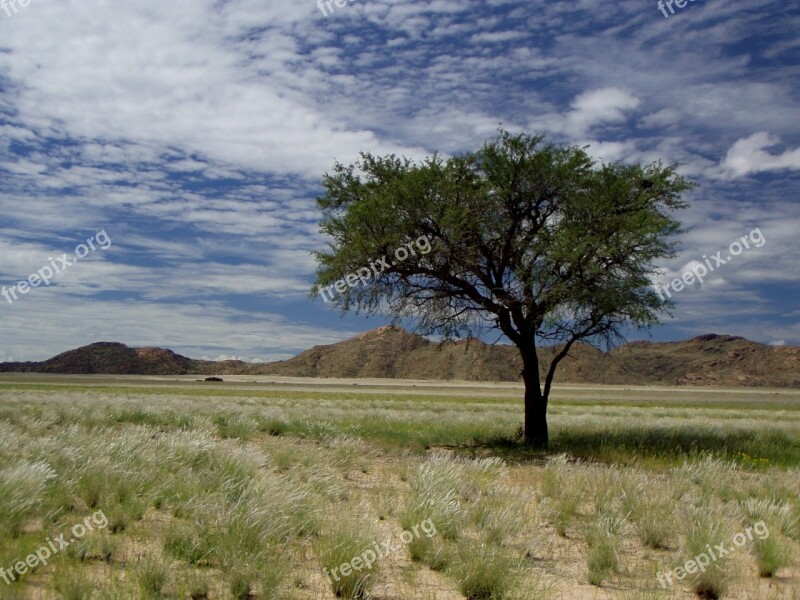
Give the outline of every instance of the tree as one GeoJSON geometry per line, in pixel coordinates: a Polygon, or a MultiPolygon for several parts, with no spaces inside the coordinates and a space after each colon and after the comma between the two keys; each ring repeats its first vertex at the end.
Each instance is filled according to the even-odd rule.
{"type": "Polygon", "coordinates": [[[377,157],[367,153],[349,167],[339,163],[323,178],[324,194],[316,200],[322,214],[321,231],[329,237],[329,251],[317,253],[318,271],[312,295],[323,293],[345,312],[389,313],[398,318],[412,318],[423,333],[441,333],[446,340],[496,328],[520,350],[525,388],[525,442],[544,449],[548,443],[547,407],[556,367],[579,341],[608,347],[622,340],[626,327],[646,329],[658,322],[658,314],[672,306],[651,287],[657,261],[676,255],[672,235],[680,228],[671,211],[688,206],[680,197],[694,185],[660,162],[647,165],[595,164],[583,148],[545,143],[543,137],[502,132],[477,151],[447,159],[435,155],[418,164],[395,156],[377,157]],[[429,252],[395,254],[396,248],[409,248],[422,235],[432,240],[429,252]],[[374,268],[377,258],[392,257],[382,262],[383,271],[374,268]]]}

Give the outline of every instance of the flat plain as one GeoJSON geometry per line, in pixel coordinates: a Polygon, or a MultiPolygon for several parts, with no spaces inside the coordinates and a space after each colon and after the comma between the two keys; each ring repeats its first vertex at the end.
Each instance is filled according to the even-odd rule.
{"type": "Polygon", "coordinates": [[[302,598],[370,597],[383,600],[589,598],[800,598],[800,390],[561,385],[554,392],[550,410],[552,445],[547,453],[527,451],[517,440],[522,417],[522,386],[510,383],[350,380],[233,376],[220,383],[201,382],[195,377],[38,376],[4,374],[0,379],[0,563],[10,584],[0,579],[0,598],[302,598]],[[94,514],[103,523],[35,567],[13,568],[51,541],[94,514]],[[688,562],[722,544],[728,551],[700,570],[688,562]],[[379,555],[369,569],[359,560],[372,547],[379,555]]]}

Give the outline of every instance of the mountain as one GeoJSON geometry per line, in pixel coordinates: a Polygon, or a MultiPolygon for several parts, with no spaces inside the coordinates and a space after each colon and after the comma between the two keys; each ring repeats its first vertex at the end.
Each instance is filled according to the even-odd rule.
{"type": "Polygon", "coordinates": [[[157,348],[131,348],[121,343],[101,342],[65,352],[43,362],[0,363],[0,372],[32,372],[58,374],[124,374],[147,375],[164,375],[185,374],[191,372],[194,361],[168,350],[157,348]]]}
{"type": "MultiPolygon", "coordinates": [[[[376,378],[493,381],[517,381],[522,367],[517,349],[506,345],[489,345],[478,340],[438,343],[389,325],[336,344],[316,346],[286,361],[258,364],[230,361],[219,362],[194,360],[160,348],[131,348],[123,344],[102,342],[69,351],[42,362],[0,363],[0,372],[29,372],[75,374],[204,375],[272,375],[337,378],[376,378]]],[[[577,344],[558,368],[556,382],[607,384],[753,386],[800,387],[800,347],[774,347],[749,341],[740,337],[710,334],[679,342],[634,342],[605,353],[586,344],[577,344]]],[[[557,348],[544,348],[541,356],[545,360],[557,348]]]]}
{"type": "Polygon", "coordinates": [[[629,373],[636,373],[649,381],[681,385],[758,386],[800,387],[800,348],[792,346],[771,346],[752,342],[742,337],[709,334],[681,342],[661,343],[633,342],[612,352],[619,363],[624,365],[629,373]]]}

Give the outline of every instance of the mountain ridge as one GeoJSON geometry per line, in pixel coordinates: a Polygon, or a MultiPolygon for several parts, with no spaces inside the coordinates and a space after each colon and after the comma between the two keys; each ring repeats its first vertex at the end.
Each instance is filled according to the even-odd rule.
{"type": "MultiPolygon", "coordinates": [[[[0,372],[130,375],[272,375],[312,377],[498,381],[520,381],[521,361],[515,346],[491,345],[476,339],[437,343],[395,326],[384,326],[334,344],[315,346],[288,360],[255,364],[234,360],[220,361],[194,360],[164,348],[148,347],[131,348],[119,342],[99,342],[64,352],[45,361],[0,363],[0,372]]],[[[686,340],[674,342],[635,341],[605,352],[585,344],[577,344],[559,367],[555,380],[559,383],[800,387],[800,347],[764,345],[736,336],[706,334],[686,340]]],[[[547,347],[540,349],[543,360],[557,349],[547,347]]]]}

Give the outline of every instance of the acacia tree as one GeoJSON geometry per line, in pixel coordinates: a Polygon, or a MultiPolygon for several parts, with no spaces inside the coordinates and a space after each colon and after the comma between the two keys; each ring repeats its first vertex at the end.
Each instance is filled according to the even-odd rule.
{"type": "Polygon", "coordinates": [[[547,405],[556,369],[575,343],[582,341],[607,348],[622,340],[626,327],[649,328],[670,305],[651,288],[657,261],[676,255],[671,235],[680,228],[671,211],[688,206],[681,196],[694,185],[660,162],[647,165],[595,164],[583,148],[545,143],[542,137],[502,132],[477,151],[443,160],[438,154],[420,163],[394,156],[378,157],[363,152],[358,162],[347,166],[337,163],[323,181],[325,193],[316,200],[322,214],[321,231],[329,237],[329,250],[317,253],[318,271],[312,296],[327,289],[343,312],[387,313],[414,320],[423,334],[440,333],[445,339],[476,335],[487,328],[499,330],[520,350],[525,388],[525,442],[537,447],[548,446],[547,405]],[[383,261],[383,271],[364,285],[353,276],[383,256],[393,257],[396,249],[411,246],[422,235],[432,240],[430,253],[410,253],[406,260],[383,261]]]}

